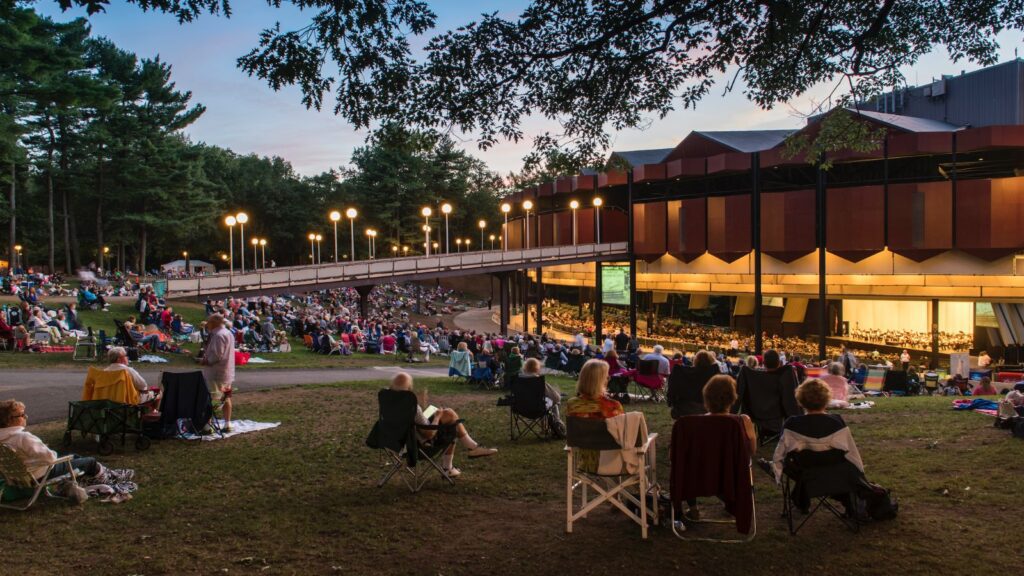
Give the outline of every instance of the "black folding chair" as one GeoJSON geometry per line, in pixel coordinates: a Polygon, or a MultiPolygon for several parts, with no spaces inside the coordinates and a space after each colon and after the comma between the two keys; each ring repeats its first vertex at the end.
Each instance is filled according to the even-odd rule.
{"type": "Polygon", "coordinates": [[[893,394],[900,395],[906,395],[908,391],[908,376],[907,371],[891,369],[886,372],[883,382],[883,391],[893,394]]]}
{"type": "Polygon", "coordinates": [[[843,512],[833,503],[832,498],[845,498],[847,508],[851,509],[856,496],[860,471],[845,458],[845,452],[837,449],[817,452],[809,450],[793,451],[786,455],[783,466],[783,515],[786,519],[791,535],[795,535],[819,509],[824,508],[828,511],[853,532],[859,532],[859,524],[856,519],[843,512]],[[806,516],[797,524],[795,518],[796,510],[806,511],[806,516]]]}
{"type": "Polygon", "coordinates": [[[700,415],[706,412],[703,400],[703,388],[711,378],[721,373],[717,366],[709,366],[697,367],[677,365],[672,370],[668,379],[666,397],[667,403],[671,410],[671,415],[674,419],[689,415],[700,415]]]}
{"type": "Polygon", "coordinates": [[[367,447],[379,450],[388,469],[376,486],[381,488],[397,473],[413,494],[418,492],[426,482],[431,471],[435,471],[447,482],[454,485],[453,480],[436,459],[455,443],[457,426],[462,420],[450,424],[428,425],[416,425],[417,397],[412,391],[383,389],[378,393],[379,417],[366,440],[367,447]],[[417,430],[432,430],[437,432],[429,442],[421,443],[417,436],[417,430]],[[430,466],[416,467],[421,460],[430,466]]]}
{"type": "Polygon", "coordinates": [[[552,437],[553,430],[549,424],[552,415],[553,407],[548,407],[546,401],[546,383],[543,376],[529,377],[518,376],[512,381],[511,388],[510,419],[510,436],[513,441],[519,440],[528,433],[533,433],[538,439],[548,439],[552,437]]]}
{"type": "Polygon", "coordinates": [[[184,373],[166,372],[161,373],[161,383],[163,390],[160,408],[160,422],[149,432],[155,436],[164,438],[177,436],[181,432],[187,432],[201,437],[208,425],[215,434],[223,435],[219,422],[215,416],[215,408],[204,376],[201,371],[183,372],[184,373]]]}
{"type": "Polygon", "coordinates": [[[761,371],[743,367],[740,372],[737,382],[739,401],[734,409],[749,416],[757,429],[759,446],[777,441],[783,428],[784,421],[789,417],[803,414],[795,398],[797,383],[795,370],[788,365],[772,371],[761,371]]]}
{"type": "Polygon", "coordinates": [[[126,350],[130,359],[137,360],[139,356],[139,344],[126,327],[123,321],[113,319],[117,330],[117,336],[121,343],[121,344],[126,350]]]}

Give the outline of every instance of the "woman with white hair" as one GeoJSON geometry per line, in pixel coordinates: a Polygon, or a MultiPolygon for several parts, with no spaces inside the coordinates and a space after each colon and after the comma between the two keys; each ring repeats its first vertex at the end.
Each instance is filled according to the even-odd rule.
{"type": "Polygon", "coordinates": [[[669,360],[664,355],[664,350],[662,345],[655,345],[652,352],[644,356],[641,360],[656,360],[659,364],[659,375],[666,377],[670,374],[671,366],[669,360]]]}

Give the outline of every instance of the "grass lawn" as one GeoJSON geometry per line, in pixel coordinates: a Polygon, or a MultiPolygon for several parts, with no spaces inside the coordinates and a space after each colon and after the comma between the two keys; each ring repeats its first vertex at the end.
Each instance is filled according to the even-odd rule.
{"type": "MultiPolygon", "coordinates": [[[[49,499],[27,513],[0,512],[5,554],[3,573],[24,575],[68,573],[97,574],[580,574],[1019,574],[1024,563],[1018,536],[1022,525],[1017,497],[1024,491],[1024,443],[992,427],[989,416],[952,412],[946,398],[882,399],[874,409],[847,415],[872,480],[893,489],[902,504],[897,520],[865,526],[859,534],[850,534],[834,519],[819,512],[796,537],[790,537],[780,516],[780,491],[757,470],[758,535],[751,544],[735,545],[678,542],[667,529],[654,529],[648,542],[641,541],[638,528],[619,514],[599,509],[564,534],[565,457],[560,442],[508,441],[507,408],[495,407],[496,393],[478,392],[441,380],[418,380],[417,388],[429,387],[433,404],[456,407],[477,439],[500,450],[494,457],[469,462],[459,451],[455,461],[464,473],[453,488],[433,479],[415,496],[396,480],[381,489],[374,487],[382,471],[377,455],[362,444],[376,416],[376,382],[300,387],[240,395],[238,417],[283,422],[278,429],[204,444],[164,441],[139,454],[130,447],[105,459],[109,465],[134,468],[141,487],[134,500],[118,506],[89,501],[81,510],[49,499]]],[[[659,476],[668,485],[667,439],[672,425],[664,405],[632,405],[646,412],[651,430],[659,432],[659,476]]],[[[47,442],[58,443],[62,425],[50,424],[34,428],[47,442]]],[[[573,384],[568,379],[555,379],[568,392],[573,384]]]]}
{"type": "MultiPolygon", "coordinates": [[[[289,353],[260,354],[266,360],[272,360],[273,364],[255,364],[238,367],[242,370],[252,370],[293,368],[335,368],[339,367],[354,368],[405,363],[395,356],[356,354],[344,357],[318,355],[307,352],[301,339],[290,338],[293,351],[289,353]]],[[[0,353],[0,369],[29,369],[34,368],[82,370],[82,362],[73,361],[71,353],[32,354],[28,353],[0,353]]],[[[80,310],[79,314],[82,324],[97,331],[104,330],[109,338],[117,334],[113,319],[124,320],[135,313],[134,298],[122,298],[111,302],[108,311],[80,310]]],[[[171,301],[174,311],[182,315],[183,320],[196,326],[205,319],[204,306],[200,303],[181,301],[171,301]]],[[[195,367],[193,358],[198,352],[199,344],[183,343],[182,346],[189,354],[159,354],[170,362],[159,367],[195,367]]],[[[53,308],[62,307],[71,298],[53,298],[47,300],[47,305],[53,308]]],[[[436,357],[426,366],[447,366],[447,359],[436,357]]],[[[17,305],[16,297],[0,297],[0,304],[17,305]]],[[[74,345],[74,339],[69,339],[64,343],[74,345]]]]}

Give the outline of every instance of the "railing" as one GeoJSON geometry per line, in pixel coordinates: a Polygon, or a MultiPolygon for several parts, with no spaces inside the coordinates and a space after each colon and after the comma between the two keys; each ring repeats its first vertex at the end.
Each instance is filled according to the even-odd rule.
{"type": "Polygon", "coordinates": [[[193,278],[171,279],[167,280],[167,293],[171,296],[183,297],[236,292],[272,290],[361,281],[386,281],[394,278],[425,277],[454,270],[468,270],[501,268],[508,269],[555,265],[559,262],[627,254],[628,242],[607,243],[535,248],[525,250],[485,251],[334,263],[316,265],[275,268],[234,274],[222,273],[193,278]]]}

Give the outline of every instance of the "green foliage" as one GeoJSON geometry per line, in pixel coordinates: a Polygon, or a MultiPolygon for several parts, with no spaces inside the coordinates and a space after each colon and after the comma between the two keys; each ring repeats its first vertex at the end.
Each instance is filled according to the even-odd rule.
{"type": "Polygon", "coordinates": [[[802,156],[804,162],[814,165],[820,164],[821,168],[827,170],[833,165],[830,153],[848,151],[867,153],[881,151],[886,133],[885,128],[877,128],[874,124],[860,119],[855,111],[839,109],[828,114],[817,122],[818,131],[813,135],[806,132],[796,133],[786,140],[784,154],[788,159],[802,156]]]}

